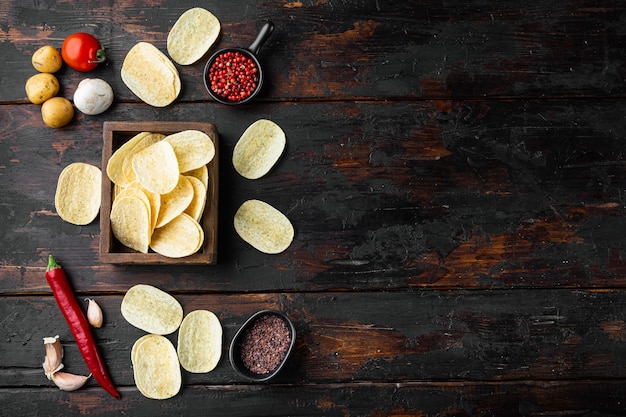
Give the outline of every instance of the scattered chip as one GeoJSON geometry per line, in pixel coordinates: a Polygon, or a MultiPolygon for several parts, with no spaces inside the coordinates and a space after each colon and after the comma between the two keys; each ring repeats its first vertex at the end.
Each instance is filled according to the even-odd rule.
{"type": "Polygon", "coordinates": [[[288,248],[292,241],[294,236],[294,230],[292,225],[287,217],[269,204],[259,200],[248,200],[242,204],[235,214],[234,219],[234,226],[236,231],[242,239],[260,251],[269,254],[276,254],[281,252],[288,248]]]}
{"type": "Polygon", "coordinates": [[[57,213],[63,220],[76,225],[85,225],[91,223],[97,216],[100,210],[101,200],[102,172],[98,167],[86,163],[76,162],[65,167],[59,176],[55,196],[55,205],[57,213]]]}
{"type": "Polygon", "coordinates": [[[126,86],[138,97],[147,104],[157,107],[165,107],[174,101],[181,92],[181,80],[176,68],[166,55],[153,45],[146,42],[139,42],[132,47],[127,54],[122,64],[121,77],[126,86]]]}
{"type": "Polygon", "coordinates": [[[202,58],[215,42],[220,32],[220,22],[210,11],[197,7],[188,10],[181,15],[169,32],[167,39],[167,49],[169,54],[175,62],[181,65],[190,65],[202,58]]]}
{"type": "Polygon", "coordinates": [[[115,200],[112,205],[110,216],[110,222],[113,235],[124,245],[127,247],[143,253],[148,253],[151,229],[151,217],[149,207],[143,199],[134,195],[130,195],[115,200]]]}
{"type": "Polygon", "coordinates": [[[215,154],[215,147],[210,137],[202,131],[194,130],[186,130],[169,135],[164,139],[172,145],[179,164],[179,168],[181,173],[195,169],[207,164],[212,160],[215,154]]]}
{"type": "Polygon", "coordinates": [[[182,384],[182,376],[176,350],[171,342],[166,337],[159,335],[153,334],[142,337],[136,341],[131,350],[131,360],[133,367],[133,373],[136,385],[139,391],[147,398],[160,400],[170,398],[174,396],[180,391],[182,384]]]}
{"type": "Polygon", "coordinates": [[[169,294],[155,287],[145,284],[137,284],[129,289],[122,300],[121,309],[122,316],[132,325],[149,333],[161,335],[165,335],[170,334],[177,330],[181,323],[183,318],[183,309],[179,302],[169,294]]]}
{"type": "Polygon", "coordinates": [[[204,240],[204,233],[198,222],[185,213],[182,213],[162,227],[155,229],[152,235],[150,246],[155,252],[167,257],[178,258],[188,256],[198,251],[201,247],[204,240]]]}
{"type": "Polygon", "coordinates": [[[284,150],[286,143],[286,138],[282,129],[275,123],[269,120],[260,119],[249,126],[244,132],[234,147],[232,159],[234,167],[239,174],[248,179],[258,179],[267,173],[277,162],[284,150]]]}
{"type": "Polygon", "coordinates": [[[160,194],[165,194],[173,190],[179,182],[179,167],[177,158],[172,146],[166,141],[160,141],[134,154],[132,161],[132,167],[139,182],[149,191],[160,194]]]}
{"type": "Polygon", "coordinates": [[[215,314],[206,310],[196,310],[189,313],[183,320],[180,327],[178,337],[178,358],[182,367],[189,372],[196,373],[204,373],[212,371],[217,365],[221,356],[222,346],[222,328],[219,320],[215,314]]]}

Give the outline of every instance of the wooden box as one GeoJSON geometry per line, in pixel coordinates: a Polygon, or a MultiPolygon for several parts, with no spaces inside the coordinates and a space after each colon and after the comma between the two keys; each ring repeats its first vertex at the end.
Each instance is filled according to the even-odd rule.
{"type": "Polygon", "coordinates": [[[215,127],[212,123],[197,122],[105,122],[103,129],[102,176],[102,199],[100,215],[100,261],[104,263],[126,264],[215,264],[217,259],[218,191],[219,158],[218,135],[215,127]],[[113,235],[110,223],[110,215],[112,204],[114,186],[106,173],[106,167],[111,156],[120,146],[138,133],[145,132],[161,133],[167,135],[189,129],[200,130],[207,134],[213,141],[215,146],[215,158],[208,164],[209,182],[206,205],[200,222],[204,232],[204,242],[202,248],[194,254],[186,257],[178,258],[171,258],[152,252],[144,254],[125,247],[113,235]]]}

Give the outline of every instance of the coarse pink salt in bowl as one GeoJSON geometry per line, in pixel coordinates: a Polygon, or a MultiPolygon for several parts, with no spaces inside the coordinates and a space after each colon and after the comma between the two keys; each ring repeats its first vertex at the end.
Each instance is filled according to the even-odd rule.
{"type": "Polygon", "coordinates": [[[229,356],[232,367],[241,375],[250,380],[257,382],[265,382],[275,377],[285,365],[295,343],[296,336],[295,327],[289,318],[282,312],[271,310],[261,310],[250,317],[241,327],[235,335],[230,345],[229,356]]]}

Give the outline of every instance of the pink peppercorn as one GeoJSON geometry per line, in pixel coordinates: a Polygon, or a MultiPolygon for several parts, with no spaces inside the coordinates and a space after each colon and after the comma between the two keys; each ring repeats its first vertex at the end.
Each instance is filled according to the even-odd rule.
{"type": "Polygon", "coordinates": [[[210,88],[213,93],[224,100],[235,102],[243,101],[251,96],[257,88],[259,79],[258,68],[253,59],[238,51],[226,51],[216,57],[209,69],[208,78],[210,88]]]}

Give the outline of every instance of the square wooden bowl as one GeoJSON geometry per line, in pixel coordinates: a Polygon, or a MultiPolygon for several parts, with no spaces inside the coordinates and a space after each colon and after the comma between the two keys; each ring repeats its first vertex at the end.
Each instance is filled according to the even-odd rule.
{"type": "Polygon", "coordinates": [[[153,122],[105,122],[103,128],[102,177],[102,199],[100,215],[100,224],[101,228],[99,254],[102,263],[122,264],[215,264],[217,260],[218,184],[219,165],[218,138],[217,130],[213,124],[201,122],[167,122],[155,121],[153,122]],[[125,247],[113,236],[110,220],[114,186],[106,173],[106,167],[111,156],[120,146],[139,133],[144,132],[160,133],[167,135],[190,129],[199,130],[207,134],[213,141],[215,148],[215,158],[207,165],[208,169],[209,182],[206,205],[200,222],[204,232],[204,242],[202,248],[194,254],[183,258],[171,258],[152,252],[144,254],[125,247]]]}

